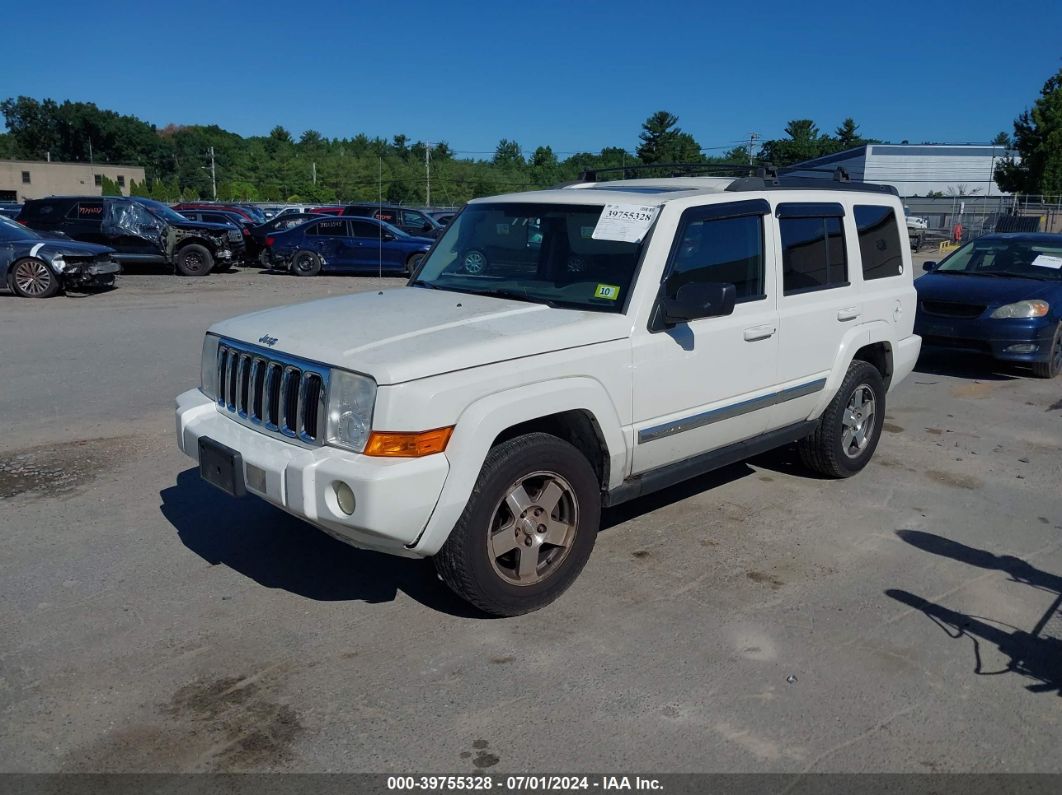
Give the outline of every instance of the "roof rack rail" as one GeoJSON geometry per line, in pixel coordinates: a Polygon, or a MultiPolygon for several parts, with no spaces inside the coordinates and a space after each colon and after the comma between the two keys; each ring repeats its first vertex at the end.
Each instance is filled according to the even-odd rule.
{"type": "Polygon", "coordinates": [[[745,172],[748,176],[764,178],[777,178],[777,170],[770,164],[722,163],[661,163],[591,169],[582,170],[580,177],[580,182],[597,182],[599,175],[618,172],[622,175],[618,179],[628,179],[639,172],[650,171],[665,171],[667,177],[693,176],[719,172],[731,172],[738,171],[745,172]]]}
{"type": "Polygon", "coordinates": [[[838,166],[834,168],[818,167],[809,167],[789,166],[780,170],[778,174],[786,175],[792,172],[809,172],[828,173],[833,176],[834,181],[841,182],[852,182],[849,173],[843,166],[838,166]]]}

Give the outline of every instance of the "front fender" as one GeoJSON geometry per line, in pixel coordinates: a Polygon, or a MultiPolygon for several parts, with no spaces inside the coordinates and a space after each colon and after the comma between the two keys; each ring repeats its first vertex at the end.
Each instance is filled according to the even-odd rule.
{"type": "Polygon", "coordinates": [[[410,547],[422,556],[432,556],[442,547],[469,500],[485,459],[495,439],[510,427],[542,417],[566,411],[581,410],[589,412],[598,425],[608,450],[610,489],[622,482],[627,466],[627,448],[617,410],[603,386],[596,380],[584,377],[572,377],[510,389],[487,396],[469,405],[461,414],[445,452],[450,465],[449,471],[437,504],[422,534],[410,547]]]}

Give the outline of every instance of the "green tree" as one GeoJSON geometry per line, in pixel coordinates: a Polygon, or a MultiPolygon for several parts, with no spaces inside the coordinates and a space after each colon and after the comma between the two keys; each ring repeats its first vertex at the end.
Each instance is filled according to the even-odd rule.
{"type": "Polygon", "coordinates": [[[1011,145],[1011,140],[1009,135],[1005,131],[1001,131],[992,139],[991,144],[995,146],[1000,146],[1009,148],[1011,145]]]}
{"type": "Polygon", "coordinates": [[[495,166],[505,169],[523,168],[526,164],[519,144],[515,141],[507,139],[501,139],[498,144],[495,151],[492,162],[495,166]]]}
{"type": "Polygon", "coordinates": [[[1056,196],[1062,193],[1062,68],[1046,81],[1032,108],[1024,111],[1014,122],[1013,148],[1019,157],[1007,157],[996,167],[995,180],[1000,190],[1007,192],[1056,196]]]}
{"type": "Polygon", "coordinates": [[[700,146],[693,136],[677,127],[678,117],[670,112],[661,110],[651,115],[643,123],[639,138],[641,142],[637,149],[638,157],[643,164],[689,162],[699,162],[703,160],[700,146]]]}
{"type": "Polygon", "coordinates": [[[835,135],[837,143],[840,149],[849,149],[860,145],[863,141],[858,132],[858,126],[851,117],[846,117],[842,123],[835,131],[835,135]]]}
{"type": "Polygon", "coordinates": [[[118,196],[123,195],[123,191],[116,181],[111,180],[107,175],[101,175],[101,182],[100,186],[101,190],[101,195],[108,196],[118,196]]]}
{"type": "Polygon", "coordinates": [[[785,128],[786,138],[766,141],[762,151],[762,157],[776,166],[786,166],[818,157],[829,152],[834,139],[822,135],[814,122],[809,119],[796,119],[788,122],[785,128]]]}

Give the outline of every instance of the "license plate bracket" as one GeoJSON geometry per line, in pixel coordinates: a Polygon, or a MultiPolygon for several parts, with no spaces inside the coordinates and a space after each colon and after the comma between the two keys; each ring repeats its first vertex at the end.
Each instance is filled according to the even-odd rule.
{"type": "Polygon", "coordinates": [[[242,456],[239,452],[208,437],[200,437],[198,443],[200,476],[207,482],[233,497],[243,497],[246,493],[242,456]]]}

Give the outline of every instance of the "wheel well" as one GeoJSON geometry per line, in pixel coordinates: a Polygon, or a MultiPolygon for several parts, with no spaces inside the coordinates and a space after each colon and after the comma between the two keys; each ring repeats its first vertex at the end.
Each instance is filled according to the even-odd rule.
{"type": "Polygon", "coordinates": [[[609,481],[609,458],[607,446],[596,420],[590,412],[585,410],[570,410],[527,421],[510,427],[500,433],[492,443],[492,447],[516,437],[535,432],[547,433],[569,442],[581,452],[593,467],[602,489],[606,488],[609,481]]]}
{"type": "Polygon", "coordinates": [[[884,382],[886,390],[889,388],[893,371],[893,363],[891,347],[887,342],[880,342],[864,346],[857,351],[853,358],[864,361],[874,366],[880,373],[884,382]]]}
{"type": "Polygon", "coordinates": [[[213,256],[215,247],[211,242],[202,238],[194,237],[192,238],[185,238],[178,243],[174,249],[175,253],[181,250],[191,244],[201,245],[209,250],[213,256]]]}

